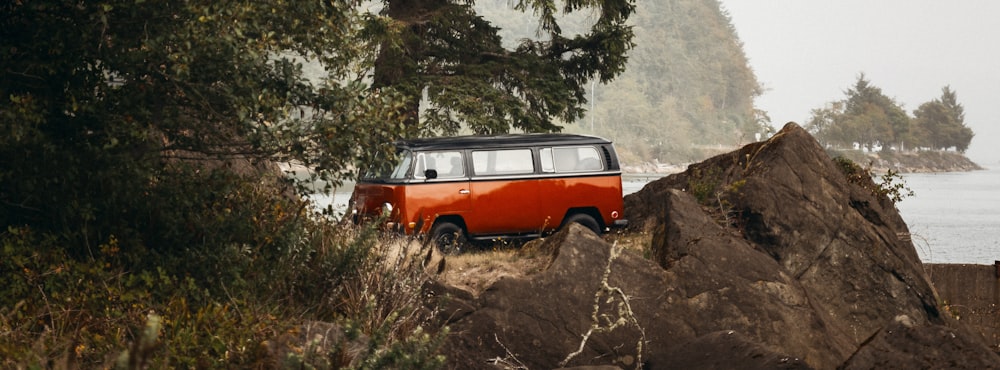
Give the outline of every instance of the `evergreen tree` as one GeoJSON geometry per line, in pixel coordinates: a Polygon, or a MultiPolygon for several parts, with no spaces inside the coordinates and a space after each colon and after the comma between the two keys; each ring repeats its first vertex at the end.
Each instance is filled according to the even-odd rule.
{"type": "Polygon", "coordinates": [[[438,0],[383,0],[382,17],[370,16],[364,32],[377,54],[374,64],[374,88],[400,92],[405,98],[406,106],[399,111],[412,127],[418,122],[419,105],[424,93],[428,97],[426,113],[421,126],[428,133],[455,133],[464,123],[476,133],[502,133],[514,128],[527,131],[558,131],[562,128],[553,119],[571,122],[583,116],[588,82],[595,78],[605,83],[624,71],[627,51],[632,47],[632,29],[625,24],[634,9],[633,0],[565,0],[558,8],[555,2],[539,0],[519,0],[512,3],[516,10],[537,15],[542,40],[523,39],[512,51],[503,47],[498,29],[474,11],[474,1],[438,0]],[[558,22],[558,15],[595,10],[598,19],[583,35],[567,36],[558,22]]]}
{"type": "Polygon", "coordinates": [[[936,149],[942,149],[954,148],[963,153],[968,147],[974,134],[970,128],[964,124],[964,107],[957,102],[957,94],[946,85],[942,90],[942,97],[923,104],[914,111],[915,125],[921,132],[920,145],[936,149]]]}
{"type": "Polygon", "coordinates": [[[858,78],[853,88],[846,91],[847,98],[845,112],[855,127],[854,132],[857,136],[857,141],[871,149],[875,145],[886,147],[896,145],[909,135],[909,118],[903,108],[891,98],[883,94],[881,89],[871,84],[862,72],[858,78]]]}
{"type": "Polygon", "coordinates": [[[355,21],[349,4],[341,1],[238,1],[196,0],[181,2],[148,2],[125,0],[78,2],[41,0],[6,2],[0,6],[0,133],[0,219],[2,225],[31,225],[89,244],[113,234],[122,237],[146,230],[167,229],[167,219],[184,216],[184,206],[201,207],[185,199],[162,198],[163,204],[153,201],[154,195],[179,191],[163,187],[173,181],[210,194],[212,187],[195,185],[202,177],[178,179],[180,164],[209,160],[294,160],[318,168],[331,181],[351,176],[357,164],[372,161],[365,150],[398,137],[402,126],[387,110],[393,103],[391,95],[371,96],[358,83],[344,83],[352,56],[361,52],[343,41],[351,40],[348,25],[355,21]],[[312,80],[303,74],[301,60],[316,59],[331,75],[312,80]]]}
{"type": "Polygon", "coordinates": [[[857,144],[871,150],[878,146],[887,149],[900,145],[910,137],[910,119],[902,108],[892,99],[883,94],[882,90],[867,80],[864,74],[860,74],[853,87],[845,91],[846,99],[832,104],[831,108],[815,110],[807,127],[821,141],[845,147],[857,144]]]}
{"type": "Polygon", "coordinates": [[[881,90],[873,85],[861,74],[853,87],[845,92],[847,99],[833,103],[827,108],[813,110],[811,119],[806,127],[818,140],[828,145],[847,147],[857,144],[869,149],[879,144],[883,146],[883,150],[895,148],[902,150],[908,148],[928,148],[938,150],[945,150],[951,148],[964,152],[968,147],[974,134],[964,123],[964,108],[958,103],[956,94],[947,86],[943,88],[941,97],[920,105],[911,119],[896,102],[884,95],[881,90]]]}

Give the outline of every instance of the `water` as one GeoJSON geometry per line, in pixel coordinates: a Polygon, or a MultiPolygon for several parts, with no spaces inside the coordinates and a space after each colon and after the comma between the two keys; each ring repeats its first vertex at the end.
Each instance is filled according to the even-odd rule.
{"type": "Polygon", "coordinates": [[[307,197],[313,202],[314,207],[318,209],[324,209],[329,206],[333,207],[335,217],[339,217],[343,216],[347,209],[349,200],[353,191],[353,184],[348,186],[344,186],[336,189],[332,195],[324,194],[312,194],[307,197]]]}
{"type": "Polygon", "coordinates": [[[906,198],[896,205],[911,231],[913,242],[922,261],[929,263],[952,263],[993,264],[995,260],[1000,260],[1000,167],[995,166],[982,171],[941,173],[905,174],[903,178],[909,188],[915,192],[915,196],[906,198]]]}
{"type": "MultiPolygon", "coordinates": [[[[913,242],[922,261],[926,263],[951,263],[992,264],[996,260],[1000,260],[1000,166],[995,166],[983,171],[911,174],[902,175],[909,188],[915,192],[914,196],[905,198],[897,206],[911,233],[913,242]]],[[[312,198],[321,208],[331,204],[340,215],[346,210],[352,187],[342,187],[332,195],[316,195],[312,198]]],[[[625,174],[623,178],[623,193],[628,194],[636,192],[648,183],[663,176],[656,174],[625,174]]]]}
{"type": "MultiPolygon", "coordinates": [[[[915,195],[904,199],[896,205],[910,230],[913,243],[922,261],[926,263],[948,263],[991,264],[1000,259],[1000,166],[995,166],[982,171],[938,173],[904,174],[902,178],[915,195]]],[[[639,175],[629,174],[623,176],[623,193],[628,194],[638,191],[647,183],[658,179],[659,175],[639,175]]]]}

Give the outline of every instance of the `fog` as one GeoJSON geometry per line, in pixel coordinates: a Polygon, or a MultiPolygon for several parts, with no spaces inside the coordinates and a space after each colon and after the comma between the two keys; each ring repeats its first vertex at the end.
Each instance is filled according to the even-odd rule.
{"type": "Polygon", "coordinates": [[[721,0],[722,8],[729,13],[753,69],[766,92],[756,100],[757,107],[768,112],[774,126],[779,127],[790,120],[803,124],[809,119],[811,110],[823,107],[826,103],[843,99],[861,72],[885,94],[899,102],[909,114],[921,104],[940,97],[942,87],[950,85],[965,109],[965,124],[976,133],[966,154],[981,165],[1000,165],[1000,128],[998,122],[1000,115],[1000,44],[994,38],[1000,34],[1000,23],[995,19],[1000,12],[1000,1],[988,0],[938,1],[922,0],[885,0],[873,1],[851,0],[771,0],[765,1],[721,0]]]}

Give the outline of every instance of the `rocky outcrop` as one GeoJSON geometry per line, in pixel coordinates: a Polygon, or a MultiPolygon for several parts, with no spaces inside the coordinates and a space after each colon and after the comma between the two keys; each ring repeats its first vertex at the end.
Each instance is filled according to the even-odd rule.
{"type": "Polygon", "coordinates": [[[573,366],[616,366],[622,368],[798,368],[949,366],[976,368],[1000,367],[1000,357],[942,313],[935,294],[908,239],[906,226],[888,199],[880,199],[865,187],[850,182],[810,135],[791,123],[772,138],[688,167],[687,171],[658,180],[626,198],[626,214],[635,229],[653,235],[647,256],[624,250],[575,225],[552,236],[538,247],[552,257],[548,267],[532,276],[502,279],[476,297],[439,285],[433,294],[452,297],[441,316],[452,329],[443,349],[453,368],[494,368],[498,365],[542,369],[573,366]]]}

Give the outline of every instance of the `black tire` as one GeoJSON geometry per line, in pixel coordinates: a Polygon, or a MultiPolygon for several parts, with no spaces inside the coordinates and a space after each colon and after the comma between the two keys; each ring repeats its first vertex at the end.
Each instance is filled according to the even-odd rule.
{"type": "Polygon", "coordinates": [[[576,213],[566,218],[563,222],[563,227],[567,226],[574,222],[578,223],[583,226],[589,229],[593,232],[598,235],[602,234],[600,225],[594,218],[589,215],[581,213],[576,213]]]}
{"type": "Polygon", "coordinates": [[[442,254],[452,255],[461,253],[468,248],[468,245],[464,230],[459,226],[453,223],[444,221],[438,223],[431,229],[430,236],[432,241],[442,254]]]}

